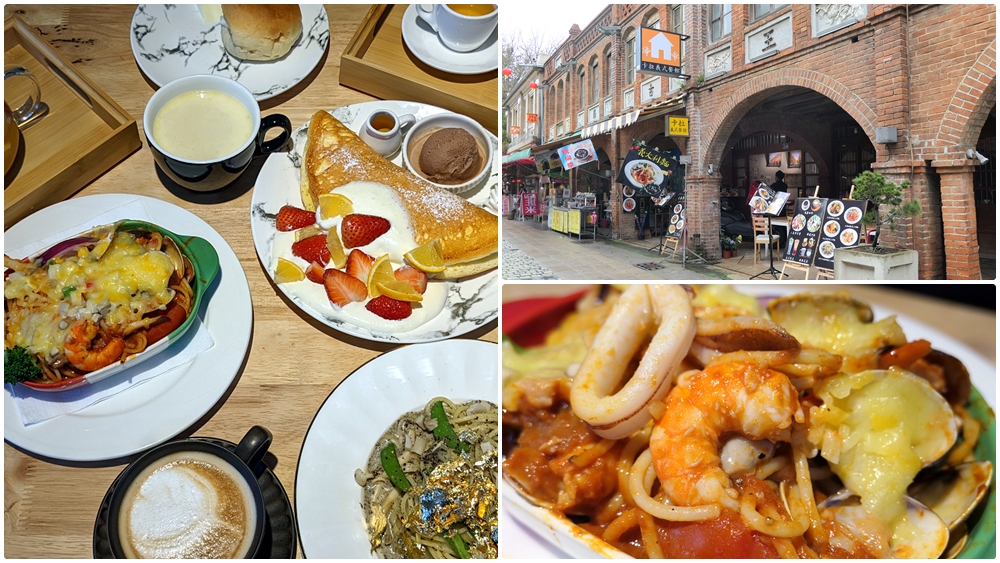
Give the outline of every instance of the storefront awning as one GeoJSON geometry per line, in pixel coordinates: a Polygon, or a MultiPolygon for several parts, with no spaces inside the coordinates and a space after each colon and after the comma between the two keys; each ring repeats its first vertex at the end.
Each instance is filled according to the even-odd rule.
{"type": "Polygon", "coordinates": [[[527,148],[520,151],[505,155],[502,160],[502,165],[518,164],[522,164],[526,165],[530,164],[534,164],[534,160],[531,155],[531,148],[527,148]]]}
{"type": "Polygon", "coordinates": [[[609,133],[620,128],[629,126],[636,122],[640,114],[641,110],[637,110],[620,116],[614,117],[594,125],[586,127],[582,130],[582,137],[586,138],[605,133],[609,133]]]}

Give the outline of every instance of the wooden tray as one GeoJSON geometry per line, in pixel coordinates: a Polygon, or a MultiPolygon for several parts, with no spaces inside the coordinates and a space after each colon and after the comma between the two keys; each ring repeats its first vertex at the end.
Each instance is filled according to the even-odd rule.
{"type": "Polygon", "coordinates": [[[499,80],[497,71],[474,75],[459,75],[443,72],[428,66],[415,57],[403,43],[401,29],[402,17],[409,5],[376,5],[371,8],[341,57],[340,83],[344,85],[383,99],[398,99],[435,105],[473,118],[495,135],[498,130],[498,114],[499,80]]]}
{"type": "MultiPolygon", "coordinates": [[[[29,70],[39,81],[42,92],[41,98],[49,107],[48,114],[21,132],[21,150],[5,179],[4,206],[4,226],[5,230],[34,211],[67,198],[105,172],[141,146],[137,125],[133,118],[60,55],[22,20],[12,17],[5,20],[5,65],[19,65],[29,70]]],[[[5,98],[18,101],[26,98],[27,92],[22,80],[12,80],[10,85],[5,84],[5,98]]]]}

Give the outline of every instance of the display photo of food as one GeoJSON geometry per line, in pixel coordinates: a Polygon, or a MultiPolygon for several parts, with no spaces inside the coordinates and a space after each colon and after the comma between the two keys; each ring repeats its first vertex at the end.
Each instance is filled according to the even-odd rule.
{"type": "Polygon", "coordinates": [[[760,196],[755,196],[750,200],[750,205],[752,210],[758,212],[763,212],[767,207],[767,203],[765,199],[760,196]]]}
{"type": "Polygon", "coordinates": [[[834,255],[835,246],[832,241],[822,241],[819,246],[819,254],[823,257],[827,259],[832,259],[834,255]]]}
{"type": "Polygon", "coordinates": [[[826,236],[833,237],[837,236],[840,230],[840,226],[838,222],[834,220],[830,220],[825,223],[823,232],[826,236]]]}
{"type": "Polygon", "coordinates": [[[662,170],[658,166],[652,162],[647,160],[637,160],[629,163],[627,172],[629,180],[635,187],[640,188],[652,184],[658,184],[662,182],[663,176],[662,170]]]}
{"type": "Polygon", "coordinates": [[[810,232],[817,232],[822,224],[822,218],[818,215],[813,215],[808,218],[807,224],[807,230],[810,232]]]}
{"type": "Polygon", "coordinates": [[[844,217],[845,221],[849,224],[857,224],[861,219],[863,215],[862,210],[858,207],[850,207],[845,213],[844,217]]]}
{"type": "Polygon", "coordinates": [[[802,214],[796,214],[792,220],[791,227],[793,231],[801,231],[805,224],[805,216],[802,214]]]}
{"type": "Polygon", "coordinates": [[[820,210],[822,206],[822,201],[819,199],[815,199],[811,200],[811,211],[816,212],[820,210]]]}
{"type": "Polygon", "coordinates": [[[827,209],[827,214],[832,217],[839,217],[843,213],[844,207],[844,203],[838,200],[833,200],[828,204],[827,209]]]}
{"type": "Polygon", "coordinates": [[[858,241],[859,236],[857,231],[852,229],[844,229],[840,235],[840,239],[841,243],[845,246],[851,246],[855,245],[858,241]]]}
{"type": "MultiPolygon", "coordinates": [[[[574,307],[546,308],[546,299],[535,300],[545,325],[520,315],[502,347],[504,440],[501,489],[504,501],[504,539],[520,557],[752,558],[943,557],[989,555],[995,526],[989,507],[993,501],[994,366],[990,360],[947,337],[940,329],[898,312],[928,303],[893,289],[843,286],[820,292],[780,285],[655,285],[564,287],[560,302],[576,298],[574,307]],[[975,536],[985,541],[986,548],[974,546],[975,536]],[[923,532],[910,534],[914,522],[923,532]]],[[[544,286],[554,301],[557,286],[544,286]]]]}

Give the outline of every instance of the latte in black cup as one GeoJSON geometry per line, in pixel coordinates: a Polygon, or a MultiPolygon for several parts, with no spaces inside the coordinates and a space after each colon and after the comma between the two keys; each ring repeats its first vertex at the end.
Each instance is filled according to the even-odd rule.
{"type": "Polygon", "coordinates": [[[119,540],[125,556],[132,558],[242,558],[254,547],[257,512],[253,494],[245,479],[235,467],[218,456],[203,451],[176,451],[147,465],[128,486],[122,501],[117,523],[119,540]]]}

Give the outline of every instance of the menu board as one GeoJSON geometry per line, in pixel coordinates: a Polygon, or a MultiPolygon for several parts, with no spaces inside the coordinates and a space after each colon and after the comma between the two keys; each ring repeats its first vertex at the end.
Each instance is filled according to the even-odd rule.
{"type": "Polygon", "coordinates": [[[818,250],[820,233],[825,221],[826,208],[829,200],[825,198],[799,198],[788,227],[788,237],[783,259],[788,261],[811,265],[818,250]]]}
{"type": "Polygon", "coordinates": [[[679,198],[669,209],[669,223],[667,226],[667,236],[676,237],[680,237],[683,235],[685,223],[685,203],[684,198],[679,198]]]}
{"type": "Polygon", "coordinates": [[[820,268],[833,270],[834,266],[834,251],[838,248],[852,247],[858,245],[862,238],[862,225],[861,220],[866,210],[868,202],[863,200],[844,200],[834,199],[827,202],[825,209],[825,218],[821,231],[815,259],[815,265],[820,268]]]}
{"type": "Polygon", "coordinates": [[[756,193],[751,196],[750,201],[750,209],[752,214],[761,215],[777,216],[782,214],[790,194],[786,192],[778,192],[762,184],[757,188],[756,193]]]}

